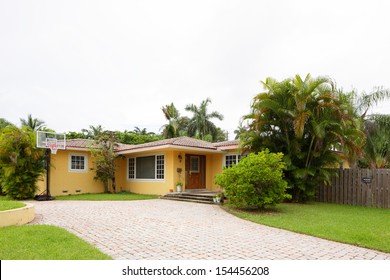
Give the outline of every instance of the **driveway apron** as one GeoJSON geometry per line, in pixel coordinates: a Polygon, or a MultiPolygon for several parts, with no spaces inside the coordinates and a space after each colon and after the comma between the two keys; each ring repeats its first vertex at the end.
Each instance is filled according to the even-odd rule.
{"type": "Polygon", "coordinates": [[[367,259],[385,259],[390,260],[390,254],[362,248],[260,225],[240,219],[226,212],[216,205],[210,205],[154,199],[156,200],[130,201],[58,201],[32,202],[35,206],[36,217],[32,224],[45,224],[58,226],[64,228],[90,243],[115,259],[138,260],[169,260],[173,259],[188,260],[201,260],[210,259],[214,260],[237,259],[294,260],[299,259],[308,260],[323,259],[327,260],[354,259],[362,260],[367,259]]]}

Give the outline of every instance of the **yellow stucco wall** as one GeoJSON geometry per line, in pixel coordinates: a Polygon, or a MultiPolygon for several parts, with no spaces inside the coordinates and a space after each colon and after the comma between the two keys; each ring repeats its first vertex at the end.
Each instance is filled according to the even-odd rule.
{"type": "MultiPolygon", "coordinates": [[[[117,168],[115,181],[117,192],[124,191],[145,194],[153,194],[162,195],[171,191],[176,191],[176,185],[180,180],[183,184],[182,190],[185,190],[185,159],[187,154],[195,155],[202,155],[206,156],[206,173],[205,177],[206,189],[211,190],[220,190],[220,187],[214,184],[214,179],[215,175],[222,172],[223,168],[224,153],[215,153],[204,151],[191,151],[184,149],[178,149],[167,148],[159,150],[148,151],[121,156],[116,160],[117,168]],[[152,180],[128,180],[128,158],[142,156],[155,155],[162,154],[165,156],[165,179],[160,181],[152,180]],[[181,168],[182,172],[178,173],[178,168],[181,168]],[[178,159],[181,154],[181,161],[178,159]]],[[[51,170],[51,182],[50,191],[52,196],[83,193],[100,193],[105,191],[104,185],[100,182],[94,180],[95,172],[90,170],[93,165],[93,160],[89,152],[85,151],[58,151],[56,155],[52,155],[51,161],[52,165],[51,170]],[[88,159],[88,170],[85,172],[75,172],[69,171],[69,154],[80,155],[86,155],[88,159]]],[[[39,184],[40,193],[44,191],[46,187],[44,178],[39,184]]],[[[231,150],[226,153],[233,153],[237,151],[231,150]]]]}
{"type": "MultiPolygon", "coordinates": [[[[87,193],[101,193],[105,191],[104,185],[99,181],[94,180],[95,172],[96,171],[90,170],[93,166],[93,160],[89,151],[72,151],[64,150],[66,151],[58,150],[56,155],[52,154],[51,157],[50,180],[50,194],[54,196],[87,193]],[[83,155],[87,156],[87,166],[86,171],[70,171],[69,165],[70,155],[83,155]]],[[[39,193],[43,192],[46,188],[46,181],[45,178],[38,183],[39,193]]]]}

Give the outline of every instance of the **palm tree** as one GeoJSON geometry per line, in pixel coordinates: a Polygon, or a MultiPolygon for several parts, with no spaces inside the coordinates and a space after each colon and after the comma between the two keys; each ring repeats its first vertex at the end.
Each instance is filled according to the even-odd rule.
{"type": "Polygon", "coordinates": [[[388,168],[390,164],[390,141],[389,137],[390,133],[390,115],[384,115],[379,114],[375,115],[371,115],[366,117],[364,124],[365,133],[367,138],[366,144],[364,150],[364,156],[361,158],[359,163],[361,167],[372,168],[374,169],[379,168],[388,168]]]}
{"type": "Polygon", "coordinates": [[[163,130],[162,134],[165,139],[172,138],[176,137],[180,135],[179,129],[180,125],[180,114],[172,102],[171,104],[163,106],[161,109],[163,112],[166,119],[169,123],[165,125],[161,128],[163,130]]]}
{"type": "Polygon", "coordinates": [[[214,142],[217,137],[217,128],[211,120],[215,118],[219,120],[223,120],[223,115],[216,111],[208,113],[208,106],[212,101],[208,98],[202,101],[199,107],[193,104],[190,104],[185,107],[185,110],[193,113],[193,116],[189,123],[188,128],[188,136],[194,136],[198,137],[204,141],[206,135],[210,134],[214,142]]]}
{"type": "Polygon", "coordinates": [[[36,118],[33,118],[31,114],[28,114],[28,115],[27,119],[24,119],[20,118],[20,119],[22,126],[28,127],[34,131],[36,131],[41,129],[44,127],[45,123],[43,120],[40,120],[36,118]]]}
{"type": "Polygon", "coordinates": [[[147,132],[147,129],[145,128],[142,129],[136,126],[137,127],[134,127],[133,133],[135,133],[137,135],[153,135],[156,133],[152,132],[147,132]]]}
{"type": "Polygon", "coordinates": [[[104,130],[102,126],[103,125],[99,125],[95,126],[91,125],[90,124],[89,129],[82,129],[81,131],[85,136],[85,138],[92,138],[97,139],[104,131],[104,130]]]}
{"type": "Polygon", "coordinates": [[[248,150],[256,152],[266,148],[273,152],[282,152],[287,166],[286,177],[292,188],[292,194],[295,200],[304,199],[312,195],[317,181],[329,181],[331,175],[325,168],[339,165],[340,161],[347,158],[351,159],[356,158],[361,151],[364,143],[364,135],[361,131],[361,124],[353,109],[352,100],[349,95],[337,91],[333,83],[329,78],[323,77],[313,78],[308,74],[304,80],[298,75],[280,82],[269,77],[263,84],[265,91],[255,97],[252,106],[252,112],[243,119],[249,122],[249,130],[242,135],[243,147],[248,150]]]}

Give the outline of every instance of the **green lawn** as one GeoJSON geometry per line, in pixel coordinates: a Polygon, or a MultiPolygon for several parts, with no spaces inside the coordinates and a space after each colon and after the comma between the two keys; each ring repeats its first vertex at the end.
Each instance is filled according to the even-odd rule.
{"type": "Polygon", "coordinates": [[[80,200],[101,201],[123,201],[140,200],[155,199],[159,197],[156,195],[147,195],[130,193],[124,192],[120,192],[122,193],[111,193],[89,194],[84,194],[72,195],[58,196],[54,197],[58,200],[80,200]]]}
{"type": "Polygon", "coordinates": [[[110,257],[74,235],[63,229],[54,226],[42,225],[30,225],[26,226],[13,226],[0,228],[0,259],[3,260],[107,260],[111,259],[110,257]]]}
{"type": "Polygon", "coordinates": [[[13,209],[20,208],[25,206],[25,204],[21,202],[9,200],[6,196],[0,196],[0,211],[10,210],[13,209]]]}
{"type": "Polygon", "coordinates": [[[310,203],[308,204],[279,204],[274,210],[264,211],[241,211],[233,208],[228,205],[223,206],[227,211],[241,218],[258,223],[318,237],[382,251],[390,253],[390,209],[381,209],[323,203],[310,203]]]}

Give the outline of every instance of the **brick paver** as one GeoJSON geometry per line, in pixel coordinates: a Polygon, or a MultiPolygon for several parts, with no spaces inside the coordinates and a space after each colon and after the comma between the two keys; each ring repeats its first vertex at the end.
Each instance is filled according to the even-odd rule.
{"type": "Polygon", "coordinates": [[[115,259],[136,259],[159,260],[182,259],[187,260],[202,259],[251,259],[290,260],[301,259],[305,260],[322,259],[329,260],[338,259],[383,259],[390,260],[390,255],[376,251],[339,243],[256,224],[251,222],[240,219],[227,213],[218,206],[163,200],[145,200],[143,201],[58,201],[34,202],[36,210],[36,219],[31,223],[56,225],[65,228],[98,248],[115,259]]]}

